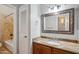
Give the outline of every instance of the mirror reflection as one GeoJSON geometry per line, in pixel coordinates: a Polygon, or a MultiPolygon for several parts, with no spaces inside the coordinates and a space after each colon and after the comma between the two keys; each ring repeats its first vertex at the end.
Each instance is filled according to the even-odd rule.
{"type": "Polygon", "coordinates": [[[44,17],[44,30],[51,30],[64,31],[69,31],[69,13],[65,13],[65,14],[56,15],[52,16],[44,17]]]}

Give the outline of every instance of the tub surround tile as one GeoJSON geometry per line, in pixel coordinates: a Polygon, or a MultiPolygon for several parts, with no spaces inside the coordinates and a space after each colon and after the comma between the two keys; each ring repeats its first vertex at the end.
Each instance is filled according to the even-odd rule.
{"type": "Polygon", "coordinates": [[[1,46],[3,47],[0,47],[0,54],[12,54],[5,46],[1,46]]]}

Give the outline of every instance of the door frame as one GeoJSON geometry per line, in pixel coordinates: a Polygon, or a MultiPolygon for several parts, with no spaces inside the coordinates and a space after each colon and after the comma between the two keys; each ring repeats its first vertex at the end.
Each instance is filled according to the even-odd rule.
{"type": "MultiPolygon", "coordinates": [[[[20,8],[21,9],[26,7],[28,12],[27,16],[28,18],[27,17],[28,21],[27,19],[28,23],[27,21],[28,25],[27,24],[28,28],[28,32],[27,35],[28,43],[29,47],[28,45],[28,55],[30,52],[30,29],[31,31],[30,26],[30,5],[28,4],[24,5],[21,5],[23,6],[19,7],[19,33],[20,31],[20,21],[21,23],[20,14],[20,10],[21,12],[20,8]]],[[[20,33],[19,35],[19,41],[20,39],[20,33]]],[[[18,48],[18,50],[19,54],[20,52],[18,48]]],[[[19,48],[19,46],[17,47],[19,48]]],[[[20,44],[20,43],[19,42],[19,44],[20,44]]]]}

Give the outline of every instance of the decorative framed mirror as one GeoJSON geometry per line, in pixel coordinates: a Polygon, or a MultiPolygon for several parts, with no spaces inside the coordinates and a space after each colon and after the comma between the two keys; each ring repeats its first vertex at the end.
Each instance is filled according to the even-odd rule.
{"type": "Polygon", "coordinates": [[[74,34],[74,8],[70,8],[72,9],[69,9],[57,12],[58,13],[50,13],[41,15],[41,27],[42,33],[52,33],[65,34],[74,34]]]}

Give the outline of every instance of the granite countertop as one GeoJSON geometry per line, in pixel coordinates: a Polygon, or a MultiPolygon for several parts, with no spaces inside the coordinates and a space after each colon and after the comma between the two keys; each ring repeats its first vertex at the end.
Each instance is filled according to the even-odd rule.
{"type": "Polygon", "coordinates": [[[56,48],[61,49],[75,53],[79,53],[79,43],[68,42],[66,41],[59,40],[53,39],[43,38],[39,37],[41,38],[37,38],[32,41],[34,42],[46,45],[51,47],[55,47],[56,48]],[[52,43],[53,43],[53,44],[52,45],[52,43]]]}

